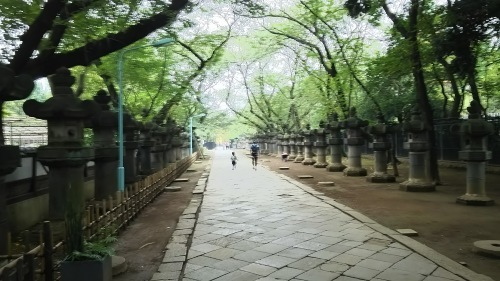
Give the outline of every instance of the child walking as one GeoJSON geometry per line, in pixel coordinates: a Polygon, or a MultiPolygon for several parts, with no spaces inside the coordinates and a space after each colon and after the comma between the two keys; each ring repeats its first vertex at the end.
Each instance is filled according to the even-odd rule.
{"type": "Polygon", "coordinates": [[[235,156],[235,152],[232,152],[231,161],[233,168],[232,168],[233,170],[236,169],[237,157],[235,156]]]}

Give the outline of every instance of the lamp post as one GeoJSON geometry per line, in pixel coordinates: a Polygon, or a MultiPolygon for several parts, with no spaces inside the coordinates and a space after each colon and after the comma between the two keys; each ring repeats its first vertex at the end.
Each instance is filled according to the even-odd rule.
{"type": "Polygon", "coordinates": [[[124,156],[123,124],[123,89],[122,85],[123,75],[123,61],[125,53],[142,48],[151,46],[158,47],[166,45],[174,42],[174,39],[170,38],[165,38],[150,44],[134,47],[127,49],[122,50],[119,54],[118,65],[118,85],[119,89],[118,98],[118,133],[119,153],[118,176],[118,187],[120,191],[123,191],[125,186],[124,161],[123,162],[124,156]]]}
{"type": "Polygon", "coordinates": [[[190,134],[189,132],[190,142],[189,140],[190,147],[189,151],[190,155],[191,156],[193,152],[192,142],[193,140],[193,131],[192,120],[193,118],[198,117],[205,116],[206,114],[204,113],[203,113],[189,117],[189,124],[190,134]]]}

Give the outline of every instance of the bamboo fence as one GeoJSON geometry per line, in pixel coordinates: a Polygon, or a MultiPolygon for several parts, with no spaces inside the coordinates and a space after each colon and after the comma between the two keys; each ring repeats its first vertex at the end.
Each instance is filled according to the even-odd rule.
{"type": "MultiPolygon", "coordinates": [[[[164,191],[164,187],[171,183],[186,170],[197,158],[197,152],[193,156],[182,159],[158,172],[150,175],[135,183],[128,185],[123,192],[118,191],[115,195],[105,200],[88,202],[83,223],[84,236],[86,240],[93,240],[111,234],[117,234],[129,225],[132,220],[137,217],[140,212],[160,194],[164,191]]],[[[56,275],[58,264],[56,255],[62,256],[64,243],[60,241],[54,245],[54,235],[49,221],[44,221],[42,230],[39,235],[41,243],[29,251],[29,231],[24,237],[26,251],[23,254],[0,256],[0,281],[53,281],[56,275]]]]}

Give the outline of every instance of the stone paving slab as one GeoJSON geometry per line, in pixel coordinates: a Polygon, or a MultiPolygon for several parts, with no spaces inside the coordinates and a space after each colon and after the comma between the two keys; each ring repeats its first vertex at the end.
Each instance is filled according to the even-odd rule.
{"type": "Polygon", "coordinates": [[[200,182],[202,199],[194,198],[185,217],[181,217],[176,232],[168,245],[164,260],[153,280],[209,281],[214,280],[270,281],[274,280],[317,281],[358,281],[362,280],[383,281],[494,281],[489,277],[476,273],[412,239],[384,226],[295,180],[260,167],[253,171],[250,161],[240,161],[237,171],[227,167],[228,151],[215,151],[208,181],[200,182]],[[181,259],[185,259],[179,272],[181,259]],[[198,212],[192,217],[195,208],[198,212]]]}

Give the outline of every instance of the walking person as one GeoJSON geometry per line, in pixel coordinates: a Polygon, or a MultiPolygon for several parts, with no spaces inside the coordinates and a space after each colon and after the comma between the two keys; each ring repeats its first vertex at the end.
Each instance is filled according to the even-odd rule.
{"type": "Polygon", "coordinates": [[[260,148],[256,141],[253,141],[253,142],[250,148],[250,152],[252,157],[252,161],[253,169],[256,170],[257,168],[257,164],[258,156],[260,148]]]}
{"type": "Polygon", "coordinates": [[[237,160],[238,160],[235,154],[235,152],[232,152],[231,160],[232,166],[233,167],[232,170],[236,169],[237,160]]]}

